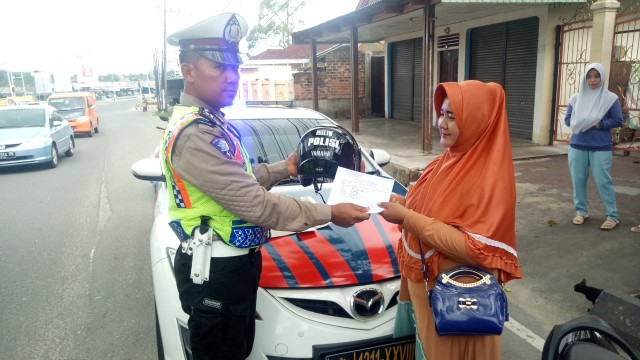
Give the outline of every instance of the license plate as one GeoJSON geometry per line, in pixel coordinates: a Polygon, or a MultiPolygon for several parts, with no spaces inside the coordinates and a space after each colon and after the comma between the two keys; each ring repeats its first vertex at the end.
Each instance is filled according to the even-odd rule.
{"type": "Polygon", "coordinates": [[[413,360],[415,357],[415,336],[410,336],[401,338],[389,339],[373,342],[363,343],[352,345],[347,345],[337,348],[323,350],[318,352],[318,356],[313,358],[324,360],[413,360]]]}
{"type": "Polygon", "coordinates": [[[15,152],[0,152],[0,159],[7,159],[14,158],[15,156],[15,152]]]}

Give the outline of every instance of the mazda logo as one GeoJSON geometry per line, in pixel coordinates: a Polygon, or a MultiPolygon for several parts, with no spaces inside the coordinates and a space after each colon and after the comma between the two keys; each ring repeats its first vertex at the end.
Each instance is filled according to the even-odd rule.
{"type": "Polygon", "coordinates": [[[379,317],[384,311],[384,304],[385,306],[384,296],[380,290],[373,288],[366,288],[364,289],[360,289],[351,296],[350,303],[351,312],[353,317],[360,320],[370,320],[379,317]]]}

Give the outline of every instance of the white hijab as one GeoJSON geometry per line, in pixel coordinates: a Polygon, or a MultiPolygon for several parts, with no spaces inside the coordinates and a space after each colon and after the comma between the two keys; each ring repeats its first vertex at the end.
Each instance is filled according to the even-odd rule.
{"type": "Polygon", "coordinates": [[[603,64],[597,63],[593,63],[587,66],[581,78],[581,82],[579,92],[573,95],[569,100],[572,110],[570,121],[570,130],[575,134],[583,132],[595,126],[604,116],[618,97],[613,92],[606,90],[605,86],[606,82],[606,78],[603,64]],[[590,69],[594,69],[599,72],[601,79],[600,86],[596,89],[590,89],[585,80],[590,69]]]}

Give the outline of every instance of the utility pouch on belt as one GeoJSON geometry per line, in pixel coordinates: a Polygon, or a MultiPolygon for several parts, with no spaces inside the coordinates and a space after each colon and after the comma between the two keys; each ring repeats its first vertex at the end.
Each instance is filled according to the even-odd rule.
{"type": "Polygon", "coordinates": [[[203,217],[200,225],[194,229],[194,233],[192,237],[189,241],[189,247],[192,252],[192,263],[190,276],[195,284],[201,284],[204,282],[209,280],[210,266],[212,251],[212,242],[213,230],[207,224],[209,218],[203,217]]]}

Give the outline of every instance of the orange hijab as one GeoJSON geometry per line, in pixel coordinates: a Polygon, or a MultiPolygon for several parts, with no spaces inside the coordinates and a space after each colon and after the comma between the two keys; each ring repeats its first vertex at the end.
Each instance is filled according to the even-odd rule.
{"type": "MultiPolygon", "coordinates": [[[[430,163],[407,196],[407,207],[417,212],[461,229],[472,239],[466,249],[485,267],[503,270],[500,277],[503,282],[522,275],[517,260],[515,233],[515,203],[516,199],[515,180],[505,102],[505,94],[500,84],[471,81],[443,83],[437,87],[434,97],[434,105],[439,118],[444,98],[448,97],[460,134],[455,144],[430,163]]],[[[416,240],[412,234],[407,234],[409,243],[416,240]]]]}

